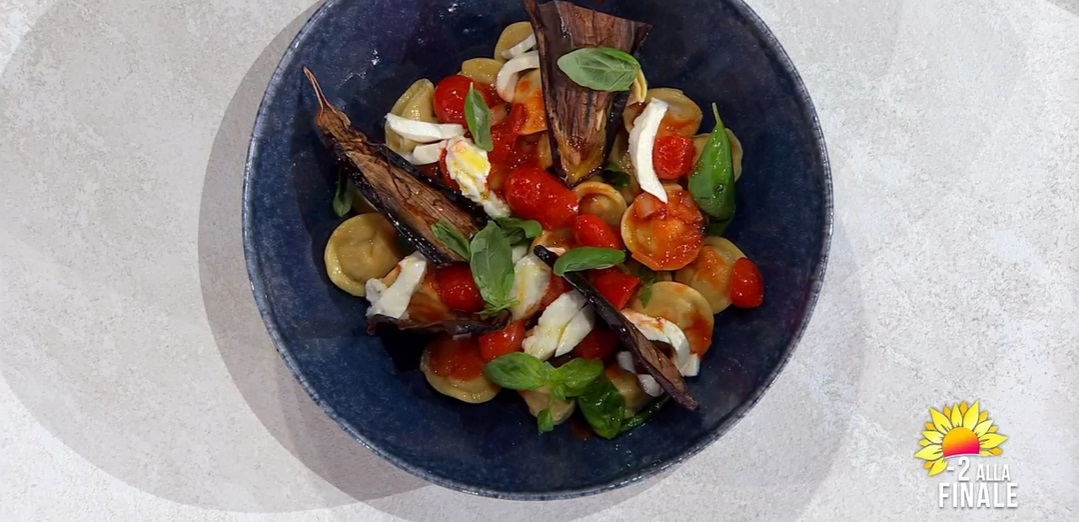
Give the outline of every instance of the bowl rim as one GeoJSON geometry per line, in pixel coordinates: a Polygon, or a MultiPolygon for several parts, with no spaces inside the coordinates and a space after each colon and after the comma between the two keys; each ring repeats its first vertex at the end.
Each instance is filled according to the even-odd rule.
{"type": "Polygon", "coordinates": [[[367,439],[322,398],[303,373],[284,341],[266,291],[261,267],[251,232],[253,222],[251,184],[252,174],[261,150],[259,129],[263,124],[272,88],[281,83],[285,68],[321,20],[330,14],[341,0],[326,0],[307,20],[291,42],[279,61],[266,87],[254,120],[248,151],[245,161],[241,212],[244,254],[254,299],[273,344],[288,368],[315,404],[357,442],[400,469],[434,484],[464,493],[506,500],[561,500],[593,495],[617,489],[656,475],[695,456],[730,430],[753,408],[787,365],[812,319],[825,277],[834,226],[832,174],[823,131],[807,88],[787,52],[759,15],[742,0],[726,0],[776,53],[776,58],[791,77],[802,114],[810,123],[812,132],[816,139],[816,153],[823,169],[823,196],[824,230],[816,268],[811,279],[810,294],[805,313],[785,352],[763,382],[748,399],[730,412],[714,431],[707,433],[681,455],[637,469],[606,484],[548,491],[519,492],[477,487],[412,464],[382,449],[367,439]]]}

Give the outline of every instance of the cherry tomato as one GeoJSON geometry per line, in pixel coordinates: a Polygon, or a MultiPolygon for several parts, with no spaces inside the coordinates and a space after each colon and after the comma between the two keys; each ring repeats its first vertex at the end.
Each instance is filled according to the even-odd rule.
{"type": "Polygon", "coordinates": [[[598,325],[571,351],[575,355],[587,359],[595,359],[602,360],[607,358],[613,353],[619,342],[617,335],[613,331],[602,325],[598,325]]]}
{"type": "Polygon", "coordinates": [[[545,309],[560,296],[570,290],[571,288],[564,278],[552,275],[547,288],[540,302],[540,309],[545,309]]]}
{"type": "Polygon", "coordinates": [[[573,233],[575,242],[579,245],[620,250],[624,248],[623,241],[618,233],[600,217],[592,214],[582,214],[575,218],[573,233]]]}
{"type": "Polygon", "coordinates": [[[592,271],[592,282],[598,292],[610,302],[618,310],[624,309],[632,299],[640,285],[640,280],[636,277],[625,273],[614,267],[601,270],[592,271]]]}
{"type": "Polygon", "coordinates": [[[473,313],[481,311],[484,307],[485,303],[475,283],[468,265],[459,263],[438,270],[436,277],[439,296],[446,305],[457,310],[473,313]]]}
{"type": "Polygon", "coordinates": [[[755,308],[762,304],[764,296],[764,288],[762,276],[757,266],[747,258],[739,258],[734,264],[731,277],[730,294],[732,305],[742,308],[755,308]]]}
{"type": "Polygon", "coordinates": [[[693,140],[684,136],[674,135],[668,135],[656,139],[653,151],[653,164],[658,177],[664,180],[675,180],[687,174],[693,170],[696,151],[693,140]]]}
{"type": "Polygon", "coordinates": [[[487,363],[503,355],[521,350],[525,334],[525,323],[523,320],[513,322],[503,329],[479,336],[478,340],[481,358],[487,363]]]}
{"type": "Polygon", "coordinates": [[[434,374],[445,377],[451,377],[463,380],[470,380],[480,376],[485,362],[481,357],[479,348],[476,339],[469,337],[454,338],[450,337],[440,337],[427,347],[427,357],[429,368],[434,374]]]}
{"type": "Polygon", "coordinates": [[[489,86],[475,82],[469,78],[461,75],[451,75],[441,80],[435,88],[433,100],[435,114],[442,123],[454,123],[466,125],[464,110],[465,99],[469,91],[470,86],[475,85],[476,90],[480,92],[488,106],[492,107],[502,103],[496,92],[489,86]]]}
{"type": "Polygon", "coordinates": [[[443,184],[457,192],[460,192],[460,187],[456,180],[455,180],[450,176],[446,161],[447,154],[444,150],[440,157],[438,165],[439,179],[443,184]]]}
{"type": "Polygon", "coordinates": [[[533,219],[541,223],[544,229],[551,230],[568,225],[578,213],[578,200],[575,194],[553,175],[538,167],[522,167],[511,172],[505,183],[504,189],[507,202],[514,215],[526,219],[533,219]]]}

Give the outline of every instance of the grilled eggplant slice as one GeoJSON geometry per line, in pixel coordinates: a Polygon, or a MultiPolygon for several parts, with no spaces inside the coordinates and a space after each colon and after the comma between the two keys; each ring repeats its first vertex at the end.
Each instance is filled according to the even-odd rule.
{"type": "Polygon", "coordinates": [[[429,260],[439,266],[467,260],[438,241],[432,230],[433,225],[441,219],[469,237],[485,225],[486,216],[481,209],[446,187],[435,184],[404,159],[385,146],[372,143],[367,136],[353,128],[347,115],[329,103],[313,74],[305,67],[304,72],[313,87],[319,103],[319,109],[315,119],[316,125],[341,167],[353,179],[361,193],[394,227],[402,236],[429,260]]]}
{"type": "MultiPolygon", "coordinates": [[[[692,397],[684,380],[672,361],[664,354],[609,302],[595,288],[584,276],[582,272],[570,272],[565,274],[564,279],[577,291],[587,299],[598,316],[617,334],[619,338],[643,363],[649,373],[677,403],[690,410],[695,410],[698,406],[697,401],[692,397]]],[[[552,267],[559,256],[541,245],[534,248],[535,255],[552,267]]]]}
{"type": "Polygon", "coordinates": [[[585,47],[609,47],[635,54],[652,27],[648,24],[632,21],[580,7],[569,2],[557,0],[541,5],[535,0],[524,0],[524,6],[529,15],[537,42],[551,147],[557,156],[553,167],[571,188],[601,169],[617,130],[621,127],[621,115],[628,93],[596,91],[576,84],[557,67],[557,60],[566,53],[585,47]]]}

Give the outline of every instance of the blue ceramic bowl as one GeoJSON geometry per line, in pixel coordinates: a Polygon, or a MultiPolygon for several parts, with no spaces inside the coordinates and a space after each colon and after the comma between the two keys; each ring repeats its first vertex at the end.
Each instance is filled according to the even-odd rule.
{"type": "Polygon", "coordinates": [[[789,357],[807,322],[823,277],[831,229],[831,185],[824,142],[811,101],[790,60],[760,19],[739,0],[610,0],[583,4],[655,26],[639,55],[651,85],[679,87],[703,107],[715,100],[728,126],[736,132],[745,147],[745,172],[738,185],[738,214],[727,235],[759,265],[766,283],[766,304],[755,311],[729,310],[717,316],[714,345],[689,387],[702,406],[694,413],[669,405],[649,424],[613,441],[577,438],[565,426],[541,437],[521,400],[508,392],[483,405],[466,405],[435,393],[417,369],[419,349],[408,337],[371,337],[365,334],[365,300],[346,295],[329,282],[323,264],[323,247],[339,221],[330,213],[336,170],[312,123],[317,103],[300,69],[305,64],[316,74],[331,101],[345,110],[359,129],[381,137],[381,120],[398,96],[417,78],[437,79],[456,72],[462,60],[490,54],[503,26],[527,18],[519,2],[500,0],[329,0],[302,29],[272,78],[256,120],[245,177],[243,225],[246,257],[256,301],[281,355],[314,400],[352,436],[395,465],[437,484],[473,493],[506,498],[543,499],[579,496],[615,488],[655,473],[700,451],[732,426],[760,397],[789,357]]]}

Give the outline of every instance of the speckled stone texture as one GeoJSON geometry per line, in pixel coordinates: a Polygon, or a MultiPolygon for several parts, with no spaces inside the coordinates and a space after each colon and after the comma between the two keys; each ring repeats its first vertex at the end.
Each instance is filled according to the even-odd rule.
{"type": "Polygon", "coordinates": [[[415,480],[359,448],[311,403],[274,352],[252,301],[239,237],[240,177],[254,113],[273,66],[313,6],[306,1],[211,0],[180,2],[6,0],[0,4],[0,334],[0,520],[475,520],[954,519],[958,514],[936,508],[937,478],[928,478],[912,456],[929,406],[978,399],[1009,438],[1000,457],[1019,486],[1019,510],[961,512],[970,519],[1075,520],[1079,515],[1079,199],[1079,2],[1072,0],[751,2],[792,56],[811,92],[829,143],[835,185],[836,225],[827,280],[810,328],[787,368],[759,404],[717,444],[661,477],[601,496],[539,504],[490,500],[455,493],[415,480]]]}

